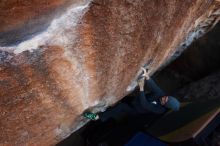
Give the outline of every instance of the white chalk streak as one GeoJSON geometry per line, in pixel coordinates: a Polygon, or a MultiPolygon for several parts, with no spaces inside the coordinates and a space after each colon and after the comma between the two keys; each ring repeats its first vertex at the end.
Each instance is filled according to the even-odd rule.
{"type": "Polygon", "coordinates": [[[9,47],[0,47],[0,50],[13,50],[15,54],[18,54],[24,51],[28,50],[30,51],[34,49],[38,49],[40,46],[47,45],[58,45],[65,46],[72,43],[75,37],[74,30],[81,17],[84,15],[90,3],[90,1],[86,0],[84,2],[77,5],[75,4],[69,7],[67,11],[58,18],[54,19],[46,30],[30,39],[23,42],[15,46],[9,47]],[[66,33],[70,31],[72,32],[70,33],[66,33]]]}

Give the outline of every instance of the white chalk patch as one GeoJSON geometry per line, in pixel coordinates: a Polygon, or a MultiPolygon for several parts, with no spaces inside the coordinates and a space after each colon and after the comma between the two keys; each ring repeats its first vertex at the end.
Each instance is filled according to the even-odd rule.
{"type": "Polygon", "coordinates": [[[89,79],[90,79],[87,73],[86,74],[84,70],[83,82],[83,86],[84,94],[81,98],[82,104],[84,109],[85,109],[89,108],[91,103],[89,99],[89,79]]]}
{"type": "Polygon", "coordinates": [[[58,127],[54,130],[56,136],[62,139],[65,139],[66,138],[72,133],[69,127],[62,125],[58,127]]]}
{"type": "MultiPolygon", "coordinates": [[[[137,73],[136,76],[129,86],[127,87],[126,91],[128,92],[132,92],[138,84],[137,81],[138,77],[141,75],[142,71],[142,69],[140,68],[137,73]]],[[[146,68],[146,67],[147,66],[143,67],[146,68]]],[[[148,66],[149,67],[149,63],[148,66]]],[[[148,69],[149,69],[150,68],[148,68],[148,69]]]]}
{"type": "Polygon", "coordinates": [[[92,0],[85,0],[84,2],[77,5],[75,4],[69,7],[69,9],[62,15],[60,17],[53,20],[48,28],[44,31],[38,35],[15,46],[9,47],[0,47],[0,51],[2,49],[12,50],[13,49],[15,54],[18,54],[24,51],[29,50],[29,51],[40,48],[39,47],[39,46],[48,45],[58,45],[65,46],[74,42],[74,38],[76,37],[74,33],[74,29],[82,16],[84,15],[91,1],[92,0]],[[66,33],[70,31],[71,29],[71,33],[66,33]]]}
{"type": "Polygon", "coordinates": [[[132,83],[127,87],[126,91],[128,92],[132,92],[135,88],[137,85],[137,81],[132,81],[132,83]]]}

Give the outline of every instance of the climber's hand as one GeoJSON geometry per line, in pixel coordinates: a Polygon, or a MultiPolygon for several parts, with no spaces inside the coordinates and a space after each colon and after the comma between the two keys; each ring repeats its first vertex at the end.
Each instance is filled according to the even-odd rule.
{"type": "Polygon", "coordinates": [[[146,80],[149,80],[150,78],[148,73],[146,69],[142,67],[141,68],[143,72],[142,77],[145,77],[146,80]]]}

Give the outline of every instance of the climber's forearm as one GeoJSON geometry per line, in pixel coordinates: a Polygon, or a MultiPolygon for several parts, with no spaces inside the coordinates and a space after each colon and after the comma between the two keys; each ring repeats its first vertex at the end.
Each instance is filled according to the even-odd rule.
{"type": "Polygon", "coordinates": [[[140,91],[144,91],[144,86],[140,86],[142,87],[139,87],[140,91]]]}
{"type": "Polygon", "coordinates": [[[161,88],[155,83],[153,79],[150,78],[146,80],[147,87],[149,88],[151,92],[154,92],[152,93],[158,96],[164,96],[165,94],[161,88]]]}

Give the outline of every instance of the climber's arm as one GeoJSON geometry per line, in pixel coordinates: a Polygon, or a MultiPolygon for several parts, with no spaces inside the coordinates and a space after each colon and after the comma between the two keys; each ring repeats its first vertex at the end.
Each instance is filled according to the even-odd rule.
{"type": "Polygon", "coordinates": [[[158,104],[160,103],[152,103],[147,100],[145,96],[144,89],[144,79],[142,79],[138,81],[139,86],[140,90],[140,95],[138,96],[138,100],[140,104],[144,110],[149,111],[160,114],[164,113],[166,110],[166,108],[165,108],[160,105],[158,104]]]}
{"type": "Polygon", "coordinates": [[[157,85],[153,79],[149,78],[146,80],[146,82],[147,86],[150,90],[156,97],[160,97],[165,96],[165,94],[161,88],[157,85]]]}

